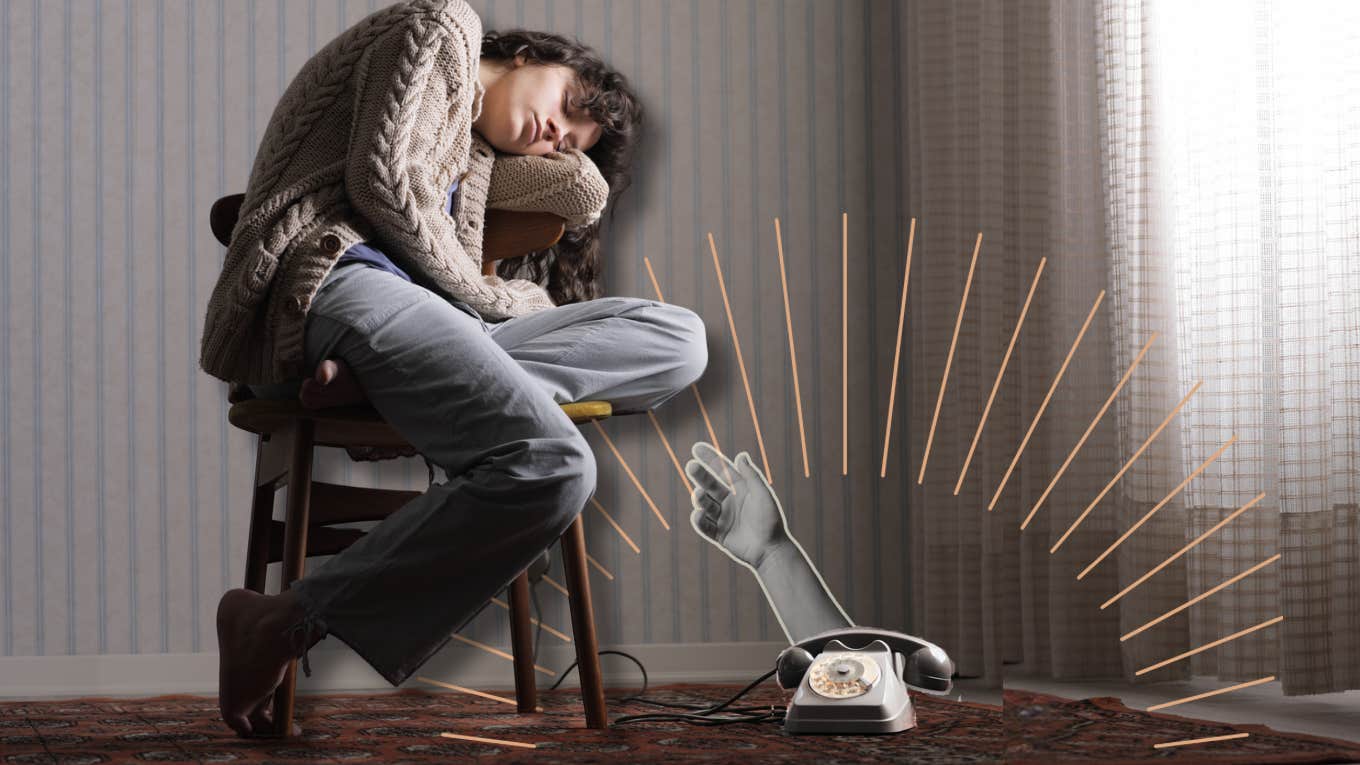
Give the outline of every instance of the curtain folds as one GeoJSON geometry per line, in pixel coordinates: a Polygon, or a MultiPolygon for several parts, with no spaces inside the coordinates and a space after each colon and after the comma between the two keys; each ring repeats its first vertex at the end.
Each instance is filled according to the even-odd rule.
{"type": "Polygon", "coordinates": [[[912,628],[950,649],[964,675],[1000,680],[1011,672],[1071,679],[1113,675],[1140,682],[1208,675],[1240,681],[1276,674],[1288,695],[1360,688],[1360,252],[1360,61],[1346,55],[1360,40],[1358,7],[1198,4],[1129,0],[994,2],[906,3],[909,213],[918,219],[908,320],[909,350],[912,628]],[[1145,667],[1279,615],[1285,620],[1158,670],[1137,674],[1145,667]],[[1277,554],[1281,557],[1177,614],[1122,640],[1122,636],[1277,554]],[[995,397],[991,391],[1041,259],[1044,269],[995,397]],[[978,231],[984,235],[956,340],[954,331],[978,231]],[[1165,562],[1162,568],[1103,609],[1107,601],[1165,562]],[[1186,554],[1177,551],[1237,513],[1186,554]],[[1130,367],[1127,381],[1102,416],[1096,417],[1130,367]]]}

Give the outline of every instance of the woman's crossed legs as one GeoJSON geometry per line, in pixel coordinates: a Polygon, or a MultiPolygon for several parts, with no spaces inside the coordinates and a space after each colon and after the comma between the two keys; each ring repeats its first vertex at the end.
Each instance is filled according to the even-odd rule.
{"type": "Polygon", "coordinates": [[[394,685],[399,685],[563,532],[581,510],[595,486],[595,458],[581,432],[557,404],[570,400],[610,400],[618,414],[658,407],[701,376],[708,361],[702,321],[688,309],[636,298],[609,298],[558,307],[488,325],[471,311],[385,272],[355,264],[332,271],[313,300],[306,332],[306,364],[313,369],[328,357],[342,361],[370,402],[388,422],[449,476],[375,526],[368,534],[275,597],[235,589],[225,594],[217,612],[221,653],[220,700],[224,719],[243,736],[270,725],[267,707],[288,661],[329,633],[337,635],[394,685]],[[290,646],[280,639],[291,632],[298,640],[290,646]]]}

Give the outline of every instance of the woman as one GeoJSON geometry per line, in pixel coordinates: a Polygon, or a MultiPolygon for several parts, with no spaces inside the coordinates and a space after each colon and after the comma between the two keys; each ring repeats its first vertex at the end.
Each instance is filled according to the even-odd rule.
{"type": "Polygon", "coordinates": [[[234,588],[219,602],[220,704],[224,720],[242,736],[272,732],[271,700],[289,661],[301,655],[326,634],[337,635],[395,686],[404,681],[568,527],[594,489],[595,463],[589,445],[558,403],[586,399],[609,399],[617,414],[654,409],[700,377],[708,361],[702,320],[688,309],[638,298],[600,297],[596,220],[607,195],[620,192],[641,112],[623,80],[585,48],[557,36],[524,32],[483,35],[479,18],[460,0],[412,0],[370,15],[317,53],[290,84],[266,131],[204,330],[202,366],[220,378],[249,383],[264,394],[297,389],[301,377],[339,383],[332,373],[343,372],[353,389],[336,397],[316,381],[312,405],[363,395],[408,441],[449,476],[371,530],[366,536],[274,597],[234,588]],[[481,223],[486,206],[553,211],[573,226],[555,250],[500,265],[500,276],[480,276],[481,223]],[[524,265],[534,278],[506,278],[524,265]]]}

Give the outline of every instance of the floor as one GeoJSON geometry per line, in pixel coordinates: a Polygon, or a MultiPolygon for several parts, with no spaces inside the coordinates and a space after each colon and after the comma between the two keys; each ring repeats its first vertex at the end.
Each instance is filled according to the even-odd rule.
{"type": "MultiPolygon", "coordinates": [[[[1360,742],[1360,690],[1308,696],[1284,697],[1279,684],[1275,682],[1165,709],[1158,712],[1221,722],[1264,724],[1280,732],[1294,732],[1360,742]]],[[[1235,684],[1206,678],[1193,681],[1134,686],[1114,680],[1105,681],[1065,682],[1042,678],[1006,677],[1006,688],[1017,688],[1071,698],[1110,696],[1118,697],[1130,708],[1138,709],[1235,684]]],[[[965,699],[988,702],[979,696],[965,699]]]]}
{"type": "MultiPolygon", "coordinates": [[[[1278,731],[1303,733],[1331,738],[1360,742],[1360,690],[1310,696],[1284,697],[1277,682],[1166,709],[1165,713],[1223,722],[1265,724],[1278,731]]],[[[1145,709],[1151,705],[1204,692],[1232,684],[1209,679],[1186,682],[1136,686],[1115,680],[1067,682],[1031,677],[1007,677],[1006,687],[1026,689],[1075,699],[1102,696],[1118,697],[1132,709],[1145,709]]],[[[962,679],[956,681],[948,699],[996,705],[1002,705],[1002,688],[988,688],[978,680],[962,679]]],[[[382,694],[389,692],[385,689],[373,693],[382,694]]]]}

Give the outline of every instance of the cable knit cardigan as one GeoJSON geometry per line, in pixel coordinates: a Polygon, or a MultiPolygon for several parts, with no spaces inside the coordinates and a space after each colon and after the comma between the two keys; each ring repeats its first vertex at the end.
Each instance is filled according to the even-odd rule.
{"type": "Polygon", "coordinates": [[[370,15],[334,39],[307,61],[283,94],[262,137],[224,264],[208,305],[201,341],[200,367],[229,383],[267,384],[303,377],[304,320],[315,292],[340,255],[359,240],[375,242],[419,284],[447,298],[462,299],[490,321],[553,307],[547,292],[533,281],[481,275],[482,226],[486,207],[554,212],[575,226],[596,219],[607,201],[608,187],[595,165],[576,149],[539,156],[500,155],[471,127],[481,111],[484,89],[478,77],[482,31],[481,20],[463,0],[408,0],[370,15]],[[451,216],[443,210],[446,190],[455,176],[462,178],[457,207],[451,216]]]}

